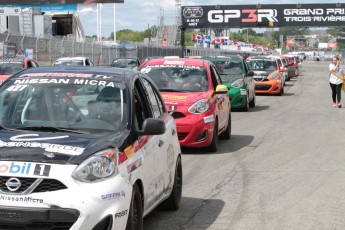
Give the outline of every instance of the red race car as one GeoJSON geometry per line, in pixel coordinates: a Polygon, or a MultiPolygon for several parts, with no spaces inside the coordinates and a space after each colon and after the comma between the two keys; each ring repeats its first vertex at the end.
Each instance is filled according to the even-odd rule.
{"type": "Polygon", "coordinates": [[[10,76],[15,73],[24,69],[35,67],[39,67],[38,63],[35,61],[29,58],[10,58],[6,59],[0,59],[0,85],[4,81],[10,76]]]}
{"type": "Polygon", "coordinates": [[[139,67],[139,71],[149,76],[155,83],[158,87],[164,100],[168,110],[175,118],[180,145],[184,147],[207,147],[209,151],[216,152],[218,149],[218,142],[219,136],[225,139],[229,139],[231,135],[231,109],[229,97],[227,96],[228,88],[222,82],[214,65],[209,61],[198,59],[164,58],[147,61],[139,67]]]}

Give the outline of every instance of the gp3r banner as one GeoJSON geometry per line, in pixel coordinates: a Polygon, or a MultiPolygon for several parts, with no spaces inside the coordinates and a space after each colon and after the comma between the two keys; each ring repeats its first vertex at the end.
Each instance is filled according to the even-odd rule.
{"type": "Polygon", "coordinates": [[[344,25],[345,19],[345,3],[335,3],[331,4],[274,4],[242,5],[223,5],[201,6],[182,6],[182,27],[187,28],[233,28],[256,27],[277,27],[294,26],[311,27],[316,26],[320,27],[329,26],[339,26],[344,25]]]}
{"type": "Polygon", "coordinates": [[[1,5],[14,4],[83,4],[102,3],[124,3],[124,0],[1,0],[0,3],[0,7],[1,5]]]}

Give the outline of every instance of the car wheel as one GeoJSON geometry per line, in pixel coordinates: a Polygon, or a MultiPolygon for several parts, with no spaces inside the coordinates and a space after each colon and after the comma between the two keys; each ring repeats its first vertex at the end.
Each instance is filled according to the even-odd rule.
{"type": "Polygon", "coordinates": [[[249,102],[249,106],[251,107],[255,107],[256,105],[256,97],[254,93],[253,99],[249,102]]]}
{"type": "Polygon", "coordinates": [[[220,134],[220,138],[223,139],[227,139],[227,140],[231,138],[231,111],[229,114],[228,125],[226,129],[223,133],[220,134]]]}
{"type": "Polygon", "coordinates": [[[142,230],[143,228],[143,210],[142,197],[140,191],[140,190],[137,184],[134,184],[133,186],[133,190],[132,195],[131,202],[129,210],[128,218],[127,223],[126,230],[142,230]]]}
{"type": "Polygon", "coordinates": [[[182,177],[183,179],[182,170],[182,166],[181,159],[179,156],[176,163],[175,176],[174,181],[173,188],[170,195],[168,199],[163,202],[160,206],[161,208],[165,210],[169,210],[174,211],[179,209],[181,197],[182,197],[182,177]]]}
{"type": "Polygon", "coordinates": [[[281,96],[284,94],[284,87],[282,86],[280,91],[278,95],[281,96]]]}
{"type": "Polygon", "coordinates": [[[247,95],[245,99],[245,106],[243,107],[243,111],[247,111],[245,112],[249,111],[249,95],[247,92],[247,95]]]}
{"type": "Polygon", "coordinates": [[[215,123],[214,128],[212,141],[209,147],[209,151],[213,152],[217,152],[219,143],[218,128],[218,120],[216,120],[215,123]]]}

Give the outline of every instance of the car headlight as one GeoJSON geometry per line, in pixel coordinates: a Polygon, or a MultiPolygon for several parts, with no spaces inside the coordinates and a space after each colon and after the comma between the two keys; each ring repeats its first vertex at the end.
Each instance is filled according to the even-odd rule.
{"type": "Polygon", "coordinates": [[[209,110],[210,107],[208,99],[202,99],[196,102],[191,106],[189,107],[188,111],[191,113],[196,114],[200,114],[205,112],[209,110]]]}
{"type": "Polygon", "coordinates": [[[231,86],[235,88],[239,88],[243,86],[244,82],[243,84],[243,79],[237,79],[236,81],[231,84],[231,86]]]}
{"type": "Polygon", "coordinates": [[[270,78],[275,80],[279,78],[279,74],[277,73],[275,73],[271,75],[270,74],[270,78]]]}
{"type": "Polygon", "coordinates": [[[110,177],[115,175],[117,172],[117,162],[116,151],[111,149],[107,149],[99,152],[92,156],[87,159],[78,166],[73,173],[72,177],[77,180],[88,183],[93,182],[97,182],[102,181],[110,177]]]}

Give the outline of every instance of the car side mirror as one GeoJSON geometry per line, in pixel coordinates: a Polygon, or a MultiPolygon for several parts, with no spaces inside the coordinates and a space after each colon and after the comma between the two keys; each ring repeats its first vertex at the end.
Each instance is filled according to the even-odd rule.
{"type": "Polygon", "coordinates": [[[165,123],[161,120],[156,118],[148,118],[143,121],[142,130],[139,130],[138,133],[144,135],[160,135],[165,133],[166,129],[165,123]]]}
{"type": "Polygon", "coordinates": [[[247,75],[249,77],[253,77],[254,76],[254,72],[253,71],[249,71],[247,75]]]}
{"type": "Polygon", "coordinates": [[[229,89],[228,88],[226,85],[220,84],[222,85],[217,85],[216,90],[214,93],[217,94],[227,94],[229,89]]]}

